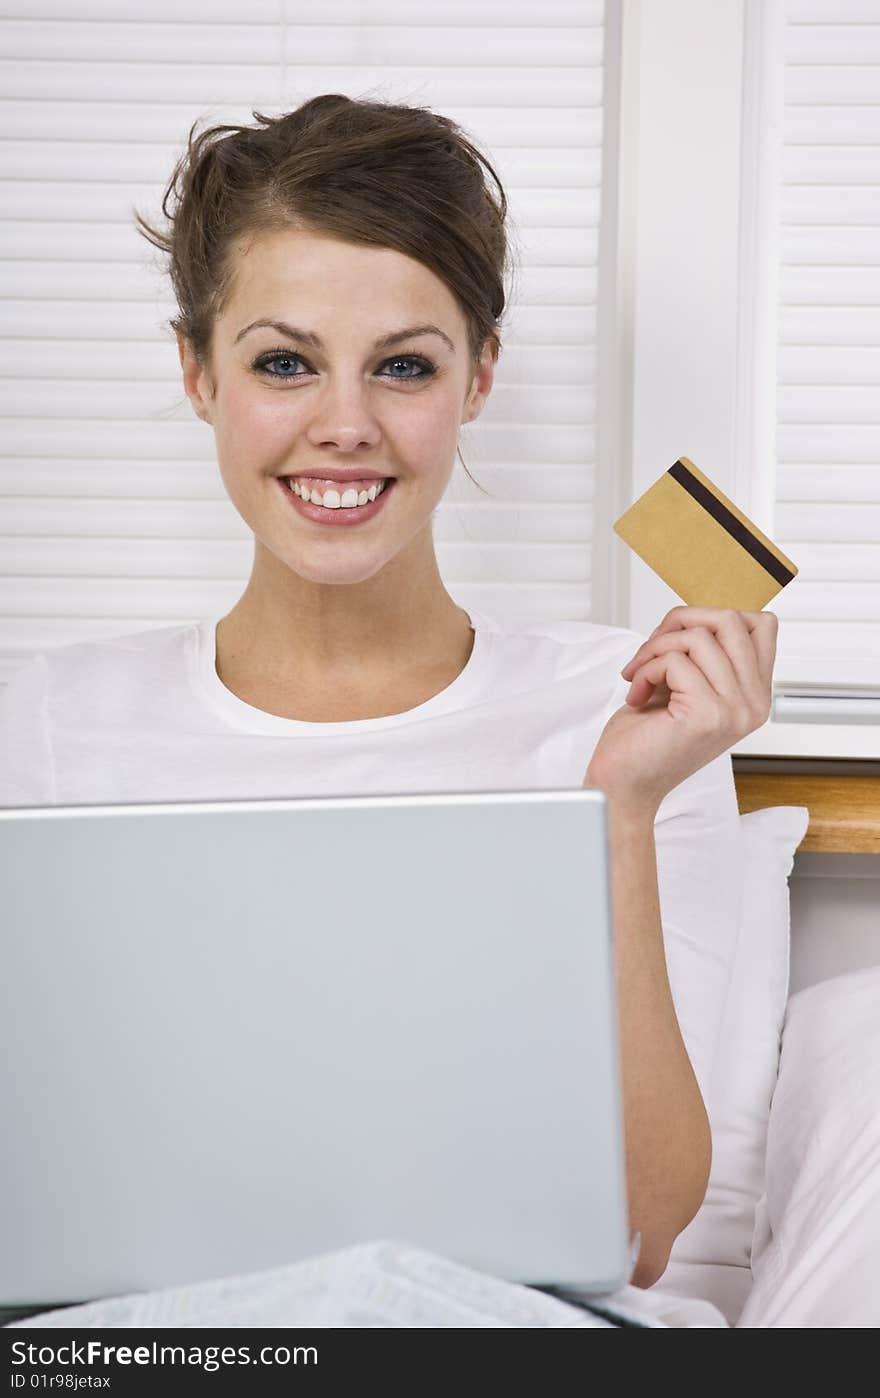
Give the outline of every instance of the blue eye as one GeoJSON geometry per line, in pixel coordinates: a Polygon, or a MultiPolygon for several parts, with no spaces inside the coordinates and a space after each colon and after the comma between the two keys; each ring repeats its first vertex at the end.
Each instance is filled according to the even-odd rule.
{"type": "Polygon", "coordinates": [[[414,365],[420,369],[419,373],[415,375],[407,375],[406,379],[412,378],[419,379],[430,377],[435,371],[433,364],[429,361],[417,356],[401,356],[385,362],[392,365],[401,364],[414,365]]]}
{"type": "MultiPolygon", "coordinates": [[[[290,364],[298,363],[303,364],[308,363],[302,357],[288,350],[279,349],[266,353],[256,360],[252,366],[257,372],[262,373],[268,377],[283,380],[289,380],[308,375],[301,373],[281,373],[270,371],[269,366],[280,362],[290,364]]],[[[419,373],[403,375],[390,375],[391,379],[401,382],[413,382],[428,378],[436,372],[435,366],[429,361],[419,356],[397,356],[384,362],[389,365],[410,365],[419,369],[419,373]]]]}
{"type": "MultiPolygon", "coordinates": [[[[297,360],[297,356],[289,353],[284,353],[276,352],[265,356],[256,360],[253,367],[260,372],[267,372],[269,365],[278,362],[286,362],[292,364],[297,360]]],[[[269,377],[279,377],[283,378],[292,377],[299,377],[302,375],[293,375],[272,373],[269,377]]]]}

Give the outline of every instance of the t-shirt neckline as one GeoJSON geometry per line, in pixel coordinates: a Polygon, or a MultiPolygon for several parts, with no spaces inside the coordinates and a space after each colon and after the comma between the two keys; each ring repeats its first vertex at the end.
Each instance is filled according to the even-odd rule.
{"type": "Polygon", "coordinates": [[[471,608],[462,608],[468,617],[475,636],[471,654],[463,669],[452,682],[425,702],[400,713],[364,719],[333,722],[312,722],[272,714],[242,700],[224,685],[216,671],[216,628],[225,613],[205,618],[197,623],[197,679],[204,698],[215,711],[236,729],[265,734],[307,737],[336,737],[361,734],[416,722],[460,709],[472,698],[484,677],[492,644],[492,631],[486,619],[471,608]]]}

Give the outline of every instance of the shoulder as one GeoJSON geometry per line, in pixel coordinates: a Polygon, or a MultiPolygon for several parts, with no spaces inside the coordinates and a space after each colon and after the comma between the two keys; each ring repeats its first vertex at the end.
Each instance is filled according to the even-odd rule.
{"type": "Polygon", "coordinates": [[[181,655],[196,645],[199,622],[138,631],[56,647],[39,652],[13,673],[7,686],[7,704],[39,689],[44,703],[72,703],[80,694],[96,704],[107,691],[142,682],[149,672],[159,673],[180,662],[181,655]]]}
{"type": "Polygon", "coordinates": [[[545,661],[545,668],[551,668],[555,679],[563,680],[588,671],[618,671],[646,638],[632,629],[580,620],[503,620],[469,609],[474,625],[491,632],[499,644],[518,652],[522,663],[545,661]]]}
{"type": "Polygon", "coordinates": [[[530,619],[499,618],[479,609],[465,608],[475,624],[500,635],[542,638],[547,638],[562,646],[594,645],[599,642],[626,644],[630,638],[644,639],[639,632],[628,628],[592,622],[587,620],[546,618],[530,619]]]}

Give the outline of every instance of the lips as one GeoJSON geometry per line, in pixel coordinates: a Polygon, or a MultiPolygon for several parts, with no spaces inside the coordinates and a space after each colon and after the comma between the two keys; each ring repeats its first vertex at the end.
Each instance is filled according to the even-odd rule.
{"type": "MultiPolygon", "coordinates": [[[[396,478],[386,478],[372,501],[346,508],[341,506],[334,508],[314,504],[295,492],[289,482],[291,478],[283,477],[279,479],[279,485],[288,501],[295,511],[316,524],[332,528],[352,528],[365,524],[383,509],[396,484],[396,478]]],[[[354,486],[336,483],[337,493],[342,495],[346,489],[354,490],[354,486]]],[[[371,489],[378,489],[374,479],[371,483],[371,489]]]]}

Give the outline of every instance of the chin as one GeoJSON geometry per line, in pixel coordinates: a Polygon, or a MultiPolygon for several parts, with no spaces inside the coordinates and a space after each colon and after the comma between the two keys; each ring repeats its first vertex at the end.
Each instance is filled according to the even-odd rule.
{"type": "Polygon", "coordinates": [[[352,557],[348,559],[337,558],[332,564],[326,559],[323,565],[320,560],[310,559],[303,556],[291,557],[280,552],[275,554],[277,560],[300,578],[316,585],[354,585],[368,581],[379,573],[391,560],[385,556],[355,557],[352,549],[352,557]]]}

